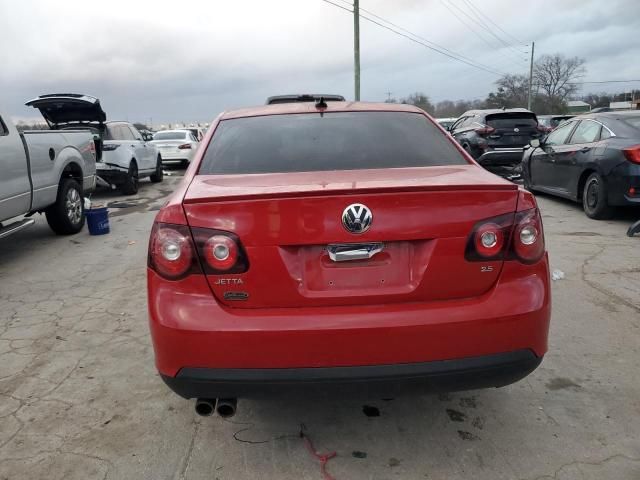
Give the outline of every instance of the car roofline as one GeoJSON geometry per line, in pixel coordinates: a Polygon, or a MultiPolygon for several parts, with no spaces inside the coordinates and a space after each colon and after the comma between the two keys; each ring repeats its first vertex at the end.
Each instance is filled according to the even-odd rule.
{"type": "Polygon", "coordinates": [[[286,103],[270,105],[263,105],[227,111],[223,112],[220,117],[220,120],[260,116],[315,113],[356,112],[396,112],[415,113],[427,115],[425,111],[415,106],[406,104],[394,104],[378,102],[328,102],[326,108],[317,108],[315,104],[311,102],[299,102],[295,103],[286,103]]]}

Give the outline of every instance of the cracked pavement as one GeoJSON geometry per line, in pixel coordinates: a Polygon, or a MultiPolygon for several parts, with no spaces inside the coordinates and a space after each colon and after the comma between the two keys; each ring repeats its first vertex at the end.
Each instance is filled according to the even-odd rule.
{"type": "Polygon", "coordinates": [[[319,461],[308,452],[298,433],[302,427],[319,452],[338,452],[326,468],[335,479],[555,479],[639,479],[640,471],[640,238],[627,238],[624,232],[635,216],[625,211],[609,222],[588,220],[576,204],[540,195],[552,268],[565,271],[565,279],[552,282],[553,312],[549,352],[540,368],[525,380],[502,389],[380,399],[321,397],[239,401],[237,415],[231,419],[196,417],[191,403],[173,395],[157,376],[147,327],[145,269],[148,233],[156,211],[179,179],[179,171],[157,186],[143,181],[138,196],[128,197],[102,191],[93,200],[126,207],[111,209],[111,235],[91,237],[86,230],[73,237],[55,237],[39,215],[35,226],[0,242],[0,479],[188,479],[322,479],[319,461]]]}

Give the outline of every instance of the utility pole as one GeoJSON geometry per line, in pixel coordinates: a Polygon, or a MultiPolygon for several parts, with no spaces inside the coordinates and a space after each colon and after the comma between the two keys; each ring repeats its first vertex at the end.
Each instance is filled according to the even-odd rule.
{"type": "Polygon", "coordinates": [[[360,101],[360,45],[359,22],[359,0],[353,0],[354,28],[354,93],[355,101],[360,101]]]}
{"type": "Polygon", "coordinates": [[[387,101],[390,101],[391,100],[391,96],[393,92],[387,91],[389,92],[386,92],[388,99],[387,97],[387,101]]]}
{"type": "Polygon", "coordinates": [[[528,95],[528,110],[532,110],[532,89],[533,67],[533,62],[534,56],[535,42],[532,41],[531,48],[530,70],[529,74],[528,95]]]}

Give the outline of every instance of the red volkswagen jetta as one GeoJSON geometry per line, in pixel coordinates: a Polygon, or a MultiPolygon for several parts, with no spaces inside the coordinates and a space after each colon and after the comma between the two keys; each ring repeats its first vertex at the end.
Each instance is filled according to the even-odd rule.
{"type": "Polygon", "coordinates": [[[157,368],[169,387],[184,398],[198,398],[197,412],[210,415],[218,398],[219,413],[232,414],[236,397],[294,389],[357,386],[386,392],[410,386],[447,390],[502,386],[523,378],[537,367],[546,351],[550,312],[549,271],[540,214],[532,194],[480,168],[423,110],[407,105],[325,102],[282,104],[225,112],[216,119],[182,183],[156,217],[151,234],[148,259],[148,306],[157,368]]]}

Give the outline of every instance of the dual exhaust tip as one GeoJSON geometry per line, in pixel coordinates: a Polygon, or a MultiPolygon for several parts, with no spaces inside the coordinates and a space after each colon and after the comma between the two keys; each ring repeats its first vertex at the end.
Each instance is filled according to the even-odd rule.
{"type": "Polygon", "coordinates": [[[198,415],[206,417],[211,415],[215,412],[222,418],[229,418],[235,415],[237,407],[237,398],[215,399],[197,398],[195,406],[195,410],[198,415]]]}

